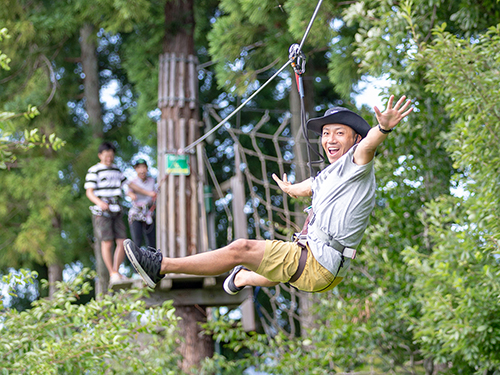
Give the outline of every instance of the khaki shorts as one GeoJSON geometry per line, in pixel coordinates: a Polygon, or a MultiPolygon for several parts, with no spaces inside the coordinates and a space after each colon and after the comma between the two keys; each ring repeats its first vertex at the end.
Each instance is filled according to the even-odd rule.
{"type": "MultiPolygon", "coordinates": [[[[256,272],[271,281],[284,283],[288,282],[295,273],[298,267],[302,247],[295,243],[276,240],[266,240],[265,252],[263,259],[256,272]]],[[[324,292],[332,289],[342,281],[343,277],[336,277],[316,261],[308,247],[308,254],[306,264],[302,273],[298,280],[290,284],[300,290],[308,292],[324,292]]]]}
{"type": "Polygon", "coordinates": [[[108,217],[106,216],[100,216],[92,215],[92,220],[96,235],[99,241],[112,241],[116,239],[127,239],[126,227],[123,219],[123,215],[120,211],[120,213],[114,214],[108,217]]]}

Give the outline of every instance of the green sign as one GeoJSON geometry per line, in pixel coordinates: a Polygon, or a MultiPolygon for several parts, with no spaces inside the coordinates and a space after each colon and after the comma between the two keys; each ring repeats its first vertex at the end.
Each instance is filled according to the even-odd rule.
{"type": "Polygon", "coordinates": [[[166,154],[166,173],[173,175],[190,175],[189,160],[189,155],[166,154]]]}

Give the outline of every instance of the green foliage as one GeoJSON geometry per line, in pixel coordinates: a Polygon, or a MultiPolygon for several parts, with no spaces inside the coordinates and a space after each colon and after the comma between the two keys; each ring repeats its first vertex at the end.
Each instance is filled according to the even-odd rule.
{"type": "Polygon", "coordinates": [[[376,76],[389,71],[393,79],[397,79],[401,73],[401,68],[408,65],[419,45],[432,40],[432,31],[434,27],[442,22],[447,22],[450,31],[457,35],[471,36],[484,31],[499,19],[498,1],[494,0],[476,2],[465,0],[451,2],[440,0],[435,1],[419,0],[407,0],[403,2],[391,0],[375,1],[370,0],[353,4],[344,11],[344,20],[348,26],[356,26],[354,55],[358,60],[360,68],[364,71],[376,76]]]}
{"type": "MultiPolygon", "coordinates": [[[[11,164],[17,160],[16,154],[14,156],[14,151],[18,152],[24,150],[28,150],[37,146],[57,151],[67,143],[58,137],[53,133],[48,136],[44,135],[40,136],[39,129],[34,128],[30,130],[25,129],[23,134],[20,138],[20,140],[16,140],[16,134],[11,133],[7,130],[9,126],[6,126],[1,133],[0,144],[0,169],[5,169],[7,166],[6,162],[11,164]]],[[[2,122],[2,118],[9,119],[22,115],[27,119],[31,119],[40,114],[36,108],[37,107],[29,107],[27,112],[23,114],[0,113],[0,123],[2,122]]]]}
{"type": "Polygon", "coordinates": [[[58,290],[51,299],[42,299],[33,303],[32,309],[22,312],[11,310],[3,310],[0,340],[0,358],[3,374],[34,373],[54,374],[65,373],[80,374],[113,372],[119,374],[146,374],[150,373],[167,374],[179,373],[177,366],[179,356],[175,354],[176,342],[176,319],[171,301],[165,302],[161,307],[147,308],[142,298],[145,292],[136,290],[125,291],[105,296],[99,301],[92,300],[84,306],[76,302],[91,291],[91,280],[95,277],[95,273],[84,270],[69,283],[58,283],[58,290]]]}
{"type": "MultiPolygon", "coordinates": [[[[330,310],[335,309],[337,314],[336,318],[322,319],[318,323],[317,328],[310,331],[306,337],[290,338],[280,332],[272,337],[266,335],[253,332],[246,333],[239,324],[227,319],[212,321],[204,325],[207,333],[213,335],[214,340],[225,348],[226,352],[204,360],[200,373],[209,374],[218,371],[229,374],[240,374],[249,367],[253,367],[258,371],[273,374],[286,374],[295,373],[315,375],[323,375],[337,373],[347,373],[354,370],[358,373],[383,374],[383,367],[391,367],[395,373],[404,373],[409,370],[403,366],[395,364],[384,363],[384,358],[379,356],[379,349],[366,338],[368,333],[365,328],[357,326],[361,321],[348,315],[339,304],[340,303],[330,296],[322,300],[323,307],[330,310]],[[355,346],[351,344],[351,339],[358,344],[355,346]]],[[[418,374],[423,373],[420,366],[414,366],[412,372],[418,374]]],[[[362,306],[361,310],[365,310],[367,306],[362,306]]]]}
{"type": "MultiPolygon", "coordinates": [[[[8,63],[11,61],[9,57],[0,50],[0,67],[5,70],[10,70],[8,63]]],[[[6,28],[2,28],[1,30],[0,28],[0,43],[3,39],[8,38],[9,38],[8,31],[6,28]]]]}
{"type": "Polygon", "coordinates": [[[471,373],[482,374],[489,370],[497,369],[499,365],[499,347],[498,338],[500,327],[498,304],[494,301],[498,299],[500,284],[498,278],[500,271],[498,261],[484,245],[484,240],[475,229],[475,225],[469,222],[467,213],[468,203],[458,198],[451,197],[436,200],[427,206],[425,220],[430,223],[430,233],[435,243],[432,255],[424,255],[409,247],[404,252],[407,261],[416,277],[415,294],[422,308],[422,316],[410,327],[424,354],[434,357],[438,363],[453,362],[453,370],[449,373],[471,373]]]}
{"type": "Polygon", "coordinates": [[[209,52],[217,60],[216,69],[217,80],[220,88],[232,89],[236,88],[238,94],[243,95],[250,84],[254,82],[258,73],[264,72],[272,67],[278,68],[288,60],[288,48],[294,42],[287,30],[285,13],[276,7],[276,2],[271,0],[256,2],[249,0],[230,1],[222,0],[219,6],[223,15],[218,17],[208,37],[210,47],[209,52]],[[234,43],[237,39],[238,43],[234,43]]]}
{"type": "MultiPolygon", "coordinates": [[[[12,124],[11,120],[21,116],[28,120],[32,119],[40,113],[35,106],[28,105],[27,111],[23,113],[6,112],[0,111],[0,169],[5,169],[8,163],[12,163],[16,161],[16,157],[13,151],[27,150],[36,146],[40,146],[53,149],[55,151],[61,148],[65,142],[59,138],[53,133],[47,137],[46,135],[40,136],[38,128],[30,130],[26,129],[20,135],[12,124]]],[[[0,51],[0,67],[5,70],[10,70],[9,64],[11,60],[4,54],[0,51]]],[[[6,27],[0,30],[0,41],[9,37],[6,27]]]]}
{"type": "MultiPolygon", "coordinates": [[[[10,273],[6,275],[2,276],[2,283],[7,286],[7,293],[12,297],[18,297],[15,291],[17,286],[24,286],[28,284],[32,284],[34,280],[38,276],[36,272],[23,269],[20,269],[18,274],[14,274],[10,273]]],[[[3,298],[6,296],[2,294],[0,301],[0,312],[3,312],[4,308],[4,303],[3,298]]]]}
{"type": "Polygon", "coordinates": [[[0,197],[2,204],[0,215],[4,224],[0,234],[11,251],[4,253],[0,260],[0,267],[32,267],[36,264],[54,264],[59,261],[70,262],[74,260],[73,247],[79,243],[75,241],[80,235],[79,210],[87,209],[78,198],[74,196],[72,186],[67,184],[62,184],[59,172],[64,164],[59,160],[48,160],[43,157],[32,157],[29,164],[18,170],[5,173],[0,184],[4,193],[0,197]],[[64,253],[59,251],[65,249],[64,253]]]}
{"type": "Polygon", "coordinates": [[[498,63],[500,32],[500,26],[493,26],[477,38],[461,39],[447,31],[445,23],[434,30],[434,41],[415,57],[426,67],[427,88],[439,97],[452,120],[452,126],[449,132],[443,135],[447,149],[460,173],[454,177],[455,184],[467,190],[464,198],[443,197],[428,203],[421,219],[428,224],[430,235],[434,244],[432,254],[422,255],[409,246],[404,254],[416,277],[415,290],[424,315],[412,325],[416,340],[422,345],[422,351],[442,362],[449,361],[454,363],[454,372],[482,374],[498,368],[500,363],[498,338],[500,326],[498,305],[500,265],[498,260],[500,224],[498,216],[500,201],[497,181],[490,177],[498,175],[500,148],[496,140],[499,131],[497,109],[499,104],[498,89],[500,82],[498,75],[498,63]]]}
{"type": "Polygon", "coordinates": [[[301,373],[306,374],[328,374],[328,359],[318,357],[311,340],[289,339],[284,333],[279,333],[273,337],[253,332],[246,333],[241,325],[227,319],[223,319],[216,321],[212,321],[204,325],[206,334],[211,334],[216,342],[223,344],[230,352],[239,353],[239,358],[229,361],[227,356],[216,355],[212,358],[204,360],[201,370],[201,374],[209,374],[216,370],[231,374],[242,374],[245,369],[251,366],[266,373],[279,374],[301,373]]]}

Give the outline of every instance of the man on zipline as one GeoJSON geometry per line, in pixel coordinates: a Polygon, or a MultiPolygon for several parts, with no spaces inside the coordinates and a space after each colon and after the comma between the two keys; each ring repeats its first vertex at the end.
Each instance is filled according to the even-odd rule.
{"type": "Polygon", "coordinates": [[[323,117],[311,119],[307,122],[308,129],[320,134],[322,145],[330,164],[315,177],[296,184],[291,184],[284,175],[282,180],[273,175],[280,188],[292,197],[303,196],[312,196],[312,214],[308,219],[306,241],[287,242],[276,240],[257,240],[239,239],[220,249],[180,258],[167,258],[158,250],[152,248],[141,249],[130,240],[125,241],[125,251],[131,263],[151,289],[168,273],[180,273],[198,275],[218,275],[234,269],[224,282],[224,290],[230,294],[236,294],[246,286],[263,286],[268,287],[287,282],[298,289],[309,292],[323,292],[334,288],[345,276],[369,221],[369,216],[374,207],[376,185],[373,159],[377,148],[400,121],[412,112],[410,100],[406,101],[403,95],[393,107],[394,96],[390,96],[385,112],[373,107],[379,124],[372,128],[360,115],[341,107],[329,108],[323,117]]]}

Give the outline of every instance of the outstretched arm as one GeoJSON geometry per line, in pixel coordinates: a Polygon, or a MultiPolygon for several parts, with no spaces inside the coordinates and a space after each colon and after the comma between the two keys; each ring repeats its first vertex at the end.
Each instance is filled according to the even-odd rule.
{"type": "Polygon", "coordinates": [[[409,100],[402,106],[407,96],[402,96],[393,107],[394,96],[391,95],[388,102],[386,110],[382,113],[375,105],[374,110],[379,124],[371,129],[365,138],[360,141],[359,144],[354,153],[354,162],[359,165],[364,165],[370,162],[374,156],[377,148],[387,137],[388,135],[381,130],[389,131],[393,129],[399,122],[413,111],[413,107],[409,109],[408,108],[412,102],[409,100]]]}
{"type": "Polygon", "coordinates": [[[157,194],[156,193],[155,191],[152,191],[144,189],[132,182],[129,183],[129,188],[135,193],[137,193],[155,198],[157,194]]]}
{"type": "Polygon", "coordinates": [[[291,183],[287,180],[287,176],[285,173],[283,176],[283,180],[279,179],[279,177],[275,174],[271,175],[281,189],[283,191],[295,199],[299,196],[312,196],[312,183],[311,179],[308,179],[296,184],[291,183]]]}

